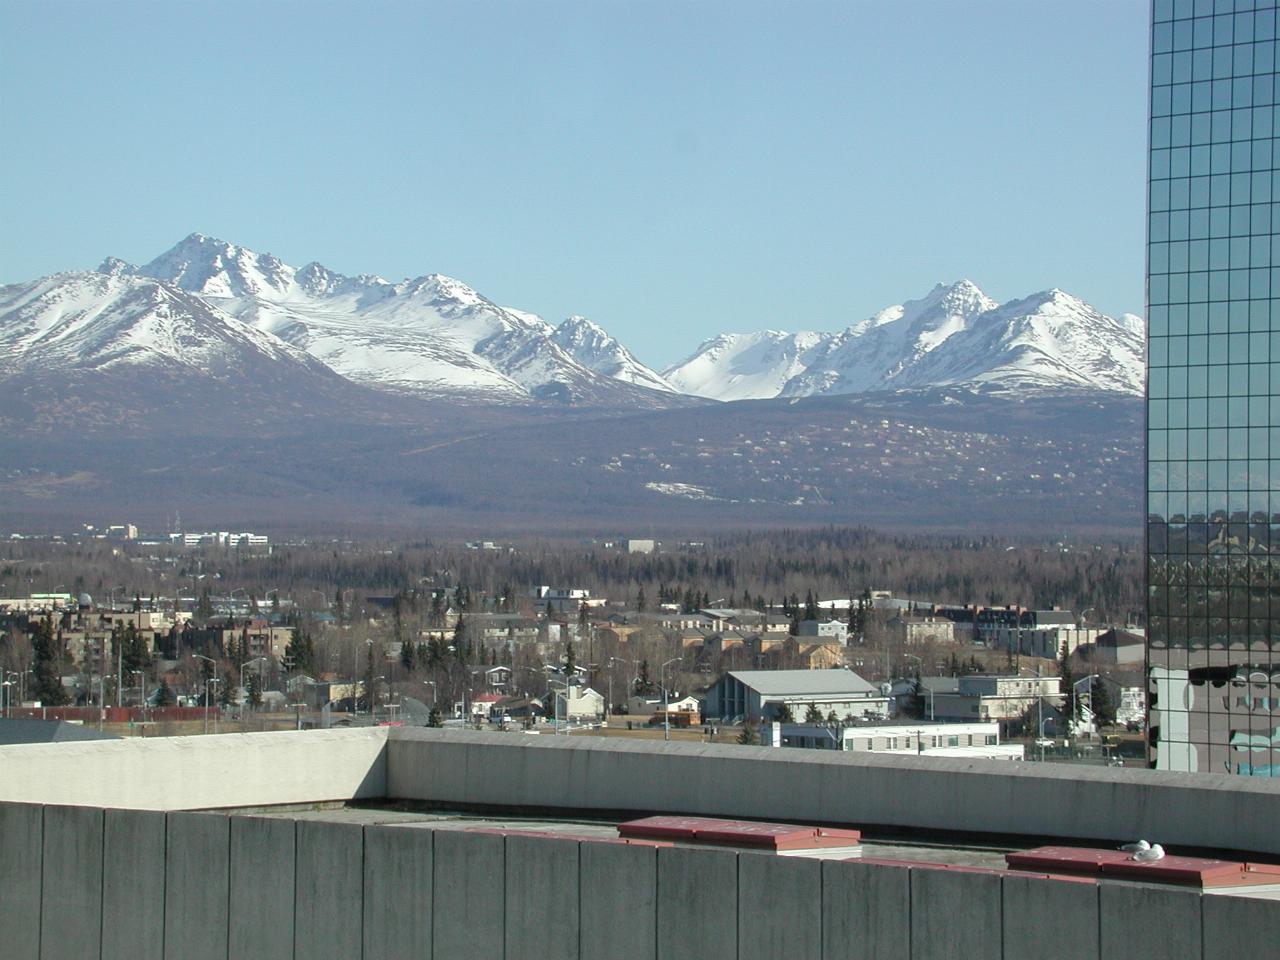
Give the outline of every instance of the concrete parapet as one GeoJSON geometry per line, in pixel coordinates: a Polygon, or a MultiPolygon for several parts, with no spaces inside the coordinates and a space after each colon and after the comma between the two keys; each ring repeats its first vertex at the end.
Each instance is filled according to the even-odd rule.
{"type": "Polygon", "coordinates": [[[166,814],[153,811],[106,810],[104,822],[104,883],[102,891],[102,937],[101,960],[163,960],[166,844],[166,814]]]}
{"type": "Polygon", "coordinates": [[[1166,960],[1177,957],[1198,957],[1202,955],[1201,894],[1197,891],[1164,886],[1103,881],[1099,885],[1099,960],[1166,960]]]}
{"type": "Polygon", "coordinates": [[[1095,960],[1099,950],[1098,934],[1099,898],[1098,886],[1091,882],[1077,882],[1010,874],[1003,879],[1003,932],[1005,957],[1035,956],[1041,960],[1095,960]]]}
{"type": "MultiPolygon", "coordinates": [[[[579,845],[575,840],[514,836],[506,837],[505,862],[505,956],[510,960],[535,956],[542,960],[579,960],[579,890],[580,886],[579,845]]],[[[595,957],[589,949],[584,956],[595,957]]]]}
{"type": "Polygon", "coordinates": [[[737,854],[729,851],[666,847],[658,849],[657,910],[657,960],[738,960],[738,889],[737,854]]]}
{"type": "Polygon", "coordinates": [[[229,902],[229,957],[252,957],[256,960],[294,960],[295,898],[295,824],[290,820],[245,816],[230,817],[229,902]]]}
{"type": "Polygon", "coordinates": [[[363,939],[363,851],[364,828],[357,824],[297,820],[296,852],[295,955],[310,960],[345,960],[361,956],[363,939]]]}
{"type": "Polygon", "coordinates": [[[388,744],[387,786],[390,797],[479,806],[681,813],[777,820],[1118,841],[1153,835],[1168,845],[1280,854],[1280,832],[1272,829],[1280,803],[1280,784],[1260,778],[985,760],[882,755],[584,737],[525,736],[401,727],[392,731],[388,744]]]}
{"type": "Polygon", "coordinates": [[[581,955],[596,960],[654,960],[656,953],[657,848],[650,846],[582,842],[580,846],[580,935],[581,955]]]}
{"type": "Polygon", "coordinates": [[[228,960],[229,839],[230,833],[229,817],[207,813],[172,813],[167,816],[166,841],[164,956],[169,960],[228,960]]]}
{"type": "Polygon", "coordinates": [[[1237,960],[1248,957],[1261,957],[1280,950],[1280,905],[1274,901],[1231,895],[1210,895],[1201,898],[1204,960],[1237,960]]]}
{"type": "Polygon", "coordinates": [[[433,863],[434,873],[433,956],[443,958],[471,956],[493,958],[505,956],[505,853],[504,836],[448,830],[436,830],[434,840],[433,863]]]}
{"type": "Polygon", "coordinates": [[[772,960],[787,956],[818,958],[822,956],[822,862],[818,860],[754,853],[741,853],[738,858],[738,960],[772,960]]]}
{"type": "Polygon", "coordinates": [[[364,960],[428,960],[432,957],[433,879],[433,831],[429,829],[393,826],[367,826],[365,831],[364,884],[364,960]]]}
{"type": "Polygon", "coordinates": [[[301,731],[31,744],[0,746],[0,800],[132,809],[180,810],[260,806],[386,796],[385,746],[388,728],[363,728],[347,730],[301,731]]]}
{"type": "Polygon", "coordinates": [[[1002,960],[1002,901],[1001,878],[998,874],[965,872],[942,869],[913,867],[911,871],[910,932],[912,960],[1002,960]]]}
{"type": "Polygon", "coordinates": [[[103,880],[103,810],[97,808],[46,806],[44,810],[42,892],[41,960],[79,960],[84,957],[98,957],[101,951],[103,880]]]}
{"type": "Polygon", "coordinates": [[[0,803],[0,892],[0,919],[3,923],[5,952],[15,960],[39,960],[42,910],[42,875],[43,809],[39,804],[0,803]]]}
{"type": "Polygon", "coordinates": [[[823,960],[911,960],[911,909],[910,870],[904,867],[863,864],[856,861],[824,861],[822,865],[823,960]]]}

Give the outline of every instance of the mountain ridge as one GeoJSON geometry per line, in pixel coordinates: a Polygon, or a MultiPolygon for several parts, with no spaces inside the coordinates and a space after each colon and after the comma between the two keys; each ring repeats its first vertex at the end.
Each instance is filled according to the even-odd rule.
{"type": "MultiPolygon", "coordinates": [[[[119,313],[111,297],[136,297],[146,281],[167,306],[150,319],[151,341],[134,328],[117,348],[140,361],[150,350],[178,362],[167,341],[182,340],[197,356],[231,340],[266,357],[319,365],[356,384],[395,396],[654,409],[693,402],[797,398],[957,386],[1017,393],[1099,391],[1142,395],[1144,373],[1142,319],[1132,316],[1108,317],[1077,297],[1055,288],[999,304],[968,279],[937,285],[922,297],[892,305],[836,331],[725,333],[705,340],[691,355],[661,372],[647,366],[599,324],[576,314],[554,326],[535,313],[498,305],[462,281],[435,272],[393,282],[375,274],[344,275],[313,260],[296,269],[275,256],[195,232],[140,267],[108,256],[94,274],[66,273],[0,288],[0,343],[19,359],[34,346],[4,335],[10,293],[37,283],[49,288],[66,283],[72,300],[96,286],[103,303],[85,306],[85,316],[108,317],[119,313]],[[105,285],[90,279],[98,275],[115,279],[105,285]]],[[[48,351],[46,342],[27,359],[40,363],[78,363],[71,354],[48,351]]]]}

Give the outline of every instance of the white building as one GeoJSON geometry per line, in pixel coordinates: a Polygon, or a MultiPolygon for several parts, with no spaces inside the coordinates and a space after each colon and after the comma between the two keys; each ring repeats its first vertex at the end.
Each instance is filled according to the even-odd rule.
{"type": "Polygon", "coordinates": [[[1020,744],[1001,744],[998,722],[980,723],[931,724],[924,723],[865,726],[830,726],[823,724],[767,724],[761,740],[765,746],[874,752],[879,753],[1012,760],[1024,760],[1024,747],[1020,744]]]}
{"type": "Polygon", "coordinates": [[[837,640],[842,644],[846,644],[848,640],[848,624],[844,621],[834,619],[825,621],[813,620],[801,621],[798,626],[798,636],[805,637],[837,640]]]}
{"type": "Polygon", "coordinates": [[[567,687],[567,698],[565,689],[555,689],[550,714],[562,720],[601,720],[605,714],[605,697],[589,687],[574,685],[567,687]]]}
{"type": "Polygon", "coordinates": [[[931,715],[937,720],[970,721],[1006,720],[1019,718],[1042,699],[1057,704],[1061,697],[1061,679],[1055,676],[1048,677],[992,676],[973,675],[958,678],[955,691],[935,691],[931,697],[925,694],[931,715]]]}

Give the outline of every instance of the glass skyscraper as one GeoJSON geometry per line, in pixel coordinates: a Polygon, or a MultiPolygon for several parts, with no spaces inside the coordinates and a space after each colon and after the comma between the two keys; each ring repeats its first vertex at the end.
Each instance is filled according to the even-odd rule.
{"type": "Polygon", "coordinates": [[[1276,0],[1155,0],[1152,7],[1148,286],[1148,638],[1149,758],[1158,769],[1280,776],[1280,413],[1280,82],[1278,78],[1276,0]]]}

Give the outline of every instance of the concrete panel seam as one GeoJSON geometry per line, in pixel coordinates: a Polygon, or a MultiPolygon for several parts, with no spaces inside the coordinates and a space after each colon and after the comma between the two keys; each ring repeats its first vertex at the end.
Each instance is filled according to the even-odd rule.
{"type": "Polygon", "coordinates": [[[227,865],[227,894],[226,917],[226,941],[229,960],[232,941],[232,897],[231,866],[232,860],[231,837],[231,827],[230,816],[228,816],[226,833],[227,843],[226,861],[227,865]]]}
{"type": "Polygon", "coordinates": [[[42,920],[45,908],[43,895],[44,891],[44,884],[43,880],[45,868],[44,855],[45,844],[44,839],[46,806],[41,806],[40,819],[41,838],[39,847],[40,851],[40,877],[37,892],[39,908],[36,921],[37,937],[37,957],[42,956],[44,952],[43,947],[43,924],[42,920]]]}
{"type": "Polygon", "coordinates": [[[99,922],[99,957],[103,949],[105,930],[105,920],[106,906],[105,902],[107,878],[106,873],[106,860],[107,834],[105,810],[101,811],[103,817],[100,872],[99,909],[100,913],[99,922]]]}
{"type": "Polygon", "coordinates": [[[298,851],[300,846],[299,837],[299,821],[293,821],[294,845],[293,896],[294,906],[292,921],[293,932],[292,939],[295,959],[297,949],[298,937],[298,879],[298,851]]]}
{"type": "Polygon", "coordinates": [[[363,960],[365,945],[365,932],[364,928],[366,921],[367,896],[366,883],[368,864],[368,845],[366,841],[367,825],[360,830],[361,846],[360,871],[361,884],[360,882],[361,900],[359,914],[361,922],[361,930],[359,939],[361,956],[361,960],[363,960]]]}

